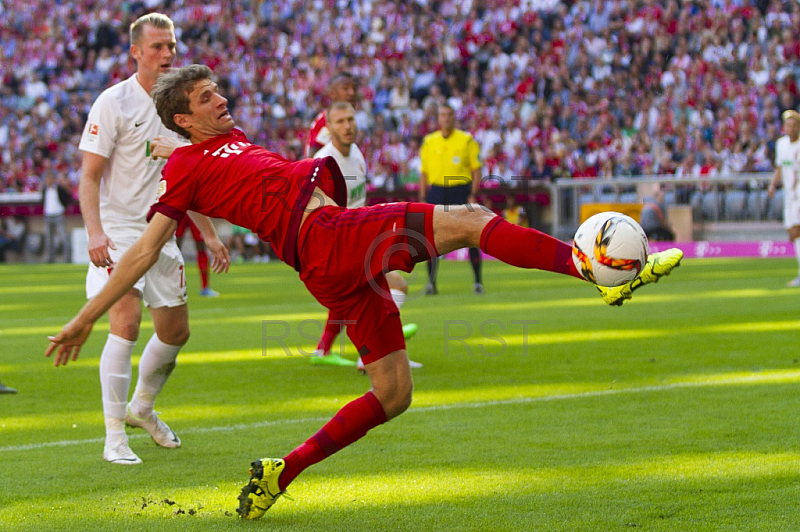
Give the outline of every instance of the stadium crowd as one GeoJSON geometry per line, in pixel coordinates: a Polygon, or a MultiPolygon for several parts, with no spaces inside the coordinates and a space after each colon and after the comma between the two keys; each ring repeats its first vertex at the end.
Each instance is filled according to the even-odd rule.
{"type": "Polygon", "coordinates": [[[15,4],[0,0],[0,191],[34,191],[52,173],[76,187],[80,173],[79,139],[90,105],[102,89],[128,76],[134,70],[128,52],[128,24],[146,11],[164,11],[174,19],[180,48],[176,66],[200,62],[212,67],[241,127],[254,141],[291,158],[299,158],[307,126],[326,103],[326,88],[335,71],[348,70],[360,79],[359,145],[366,156],[373,185],[403,186],[418,180],[420,139],[437,128],[435,104],[446,101],[456,109],[458,123],[479,141],[486,175],[533,178],[656,175],[691,175],[772,170],[771,151],[780,132],[780,112],[800,105],[800,2],[793,0],[719,0],[691,1],[417,0],[405,3],[386,0],[239,0],[217,4],[196,0],[31,1],[15,4]]]}

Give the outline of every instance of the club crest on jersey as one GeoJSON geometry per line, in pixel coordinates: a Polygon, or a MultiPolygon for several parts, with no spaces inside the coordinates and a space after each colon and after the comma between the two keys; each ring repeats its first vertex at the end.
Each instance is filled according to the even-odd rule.
{"type": "Polygon", "coordinates": [[[167,188],[167,181],[162,179],[159,183],[156,201],[160,200],[161,196],[166,192],[167,188]]]}
{"type": "Polygon", "coordinates": [[[452,161],[453,164],[458,165],[460,162],[460,157],[458,156],[453,156],[452,161]]]}

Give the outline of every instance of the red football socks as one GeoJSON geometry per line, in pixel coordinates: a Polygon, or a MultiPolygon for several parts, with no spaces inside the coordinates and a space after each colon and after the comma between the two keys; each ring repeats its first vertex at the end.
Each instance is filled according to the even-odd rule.
{"type": "Polygon", "coordinates": [[[335,340],[344,327],[343,323],[344,319],[342,315],[333,311],[329,311],[328,318],[321,338],[317,347],[319,349],[323,351],[323,354],[327,355],[330,351],[335,340]]]}
{"type": "Polygon", "coordinates": [[[197,258],[197,262],[201,277],[201,288],[203,289],[208,288],[209,284],[208,277],[208,257],[205,251],[198,251],[197,258]]]}
{"type": "Polygon", "coordinates": [[[584,280],[574,265],[572,258],[572,246],[551,236],[531,228],[525,228],[508,222],[499,215],[491,220],[481,233],[480,248],[488,254],[508,264],[523,268],[544,270],[573,276],[584,280]]]}
{"type": "Polygon", "coordinates": [[[347,404],[327,423],[315,434],[285,457],[286,466],[279,478],[279,486],[282,491],[306,468],[324,459],[361,438],[371,429],[386,422],[387,418],[382,406],[372,392],[367,392],[365,395],[347,404]]]}

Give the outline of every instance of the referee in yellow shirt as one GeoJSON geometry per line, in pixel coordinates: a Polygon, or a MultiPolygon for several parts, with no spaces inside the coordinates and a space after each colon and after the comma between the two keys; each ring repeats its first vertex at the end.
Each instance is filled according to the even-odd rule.
{"type": "MultiPolygon", "coordinates": [[[[421,172],[419,196],[420,201],[438,205],[462,205],[468,203],[476,203],[476,197],[480,184],[480,169],[482,165],[479,155],[479,146],[470,133],[455,128],[455,111],[451,106],[444,104],[438,108],[438,121],[440,130],[427,135],[423,140],[420,153],[421,163],[421,172]]],[[[479,294],[484,293],[481,275],[481,253],[479,248],[469,248],[470,261],[475,275],[474,293],[479,294]]],[[[437,256],[428,263],[429,279],[425,292],[428,296],[437,294],[436,280],[439,262],[437,256]]]]}

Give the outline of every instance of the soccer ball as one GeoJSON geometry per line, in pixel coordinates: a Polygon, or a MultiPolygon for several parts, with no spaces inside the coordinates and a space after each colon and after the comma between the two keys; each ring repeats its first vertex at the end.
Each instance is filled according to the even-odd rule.
{"type": "Polygon", "coordinates": [[[633,218],[618,212],[603,212],[590,217],[578,228],[573,241],[573,260],[576,267],[585,279],[597,285],[610,287],[622,285],[633,280],[640,272],[646,262],[648,254],[648,241],[645,232],[633,218]]]}

